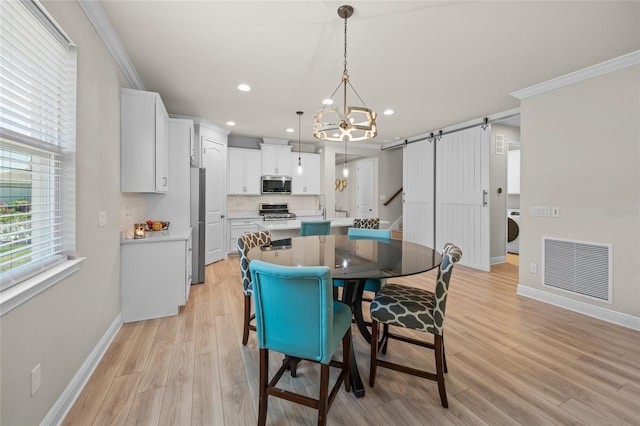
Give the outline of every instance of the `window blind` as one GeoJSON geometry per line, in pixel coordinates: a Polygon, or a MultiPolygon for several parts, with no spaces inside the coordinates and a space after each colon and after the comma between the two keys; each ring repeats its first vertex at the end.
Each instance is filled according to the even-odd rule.
{"type": "Polygon", "coordinates": [[[1,290],[9,287],[65,259],[62,198],[65,187],[63,176],[65,150],[75,145],[75,110],[76,56],[75,47],[38,2],[26,1],[0,1],[0,262],[0,276],[1,290]]]}

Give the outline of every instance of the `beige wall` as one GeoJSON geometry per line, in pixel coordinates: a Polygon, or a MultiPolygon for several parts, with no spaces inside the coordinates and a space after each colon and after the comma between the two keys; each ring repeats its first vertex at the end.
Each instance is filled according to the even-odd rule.
{"type": "Polygon", "coordinates": [[[78,46],[77,125],[76,247],[78,256],[87,258],[81,265],[80,271],[3,316],[0,321],[1,351],[1,404],[0,425],[35,425],[42,421],[104,334],[120,313],[119,240],[120,205],[119,88],[129,85],[99,37],[76,2],[55,2],[43,1],[44,6],[78,46]],[[30,396],[30,371],[37,363],[41,363],[42,387],[34,396],[30,396]],[[106,227],[98,228],[98,211],[107,211],[108,223],[106,227]]]}
{"type": "Polygon", "coordinates": [[[521,207],[520,286],[581,302],[635,317],[637,323],[640,312],[640,168],[640,67],[637,65],[522,100],[521,108],[522,166],[521,173],[521,207]],[[605,243],[613,245],[613,301],[611,305],[557,291],[542,286],[541,268],[536,275],[529,272],[530,263],[542,264],[542,236],[590,242],[605,243]],[[560,217],[531,217],[528,213],[531,206],[560,207],[560,217]]]}

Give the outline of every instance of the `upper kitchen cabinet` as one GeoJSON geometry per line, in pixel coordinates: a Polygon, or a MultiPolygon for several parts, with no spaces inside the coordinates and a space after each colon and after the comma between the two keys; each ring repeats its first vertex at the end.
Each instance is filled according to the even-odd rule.
{"type": "Polygon", "coordinates": [[[158,193],[167,193],[169,183],[168,144],[168,115],[164,105],[158,93],[121,88],[121,192],[158,193]]]}
{"type": "Polygon", "coordinates": [[[288,140],[275,140],[264,138],[265,143],[261,144],[262,160],[262,175],[273,176],[291,176],[291,146],[287,145],[288,140]],[[281,143],[274,143],[269,141],[277,141],[281,143]]]}
{"type": "Polygon", "coordinates": [[[228,188],[228,194],[233,195],[260,195],[261,152],[260,150],[250,149],[228,148],[229,171],[228,188]]]}
{"type": "Polygon", "coordinates": [[[316,195],[321,193],[320,186],[320,155],[312,153],[300,153],[300,154],[292,152],[291,155],[291,169],[296,171],[298,163],[298,155],[300,155],[303,170],[301,175],[294,171],[292,177],[292,195],[316,195]]]}

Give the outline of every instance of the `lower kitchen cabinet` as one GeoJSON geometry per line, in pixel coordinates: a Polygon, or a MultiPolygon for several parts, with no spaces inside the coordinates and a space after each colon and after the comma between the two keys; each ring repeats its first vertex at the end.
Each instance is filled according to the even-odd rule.
{"type": "Polygon", "coordinates": [[[237,245],[236,241],[238,237],[244,234],[256,232],[258,228],[254,221],[260,218],[255,218],[253,219],[237,219],[229,220],[229,243],[227,253],[230,254],[237,254],[237,245]]]}
{"type": "Polygon", "coordinates": [[[123,240],[121,246],[121,300],[123,321],[128,322],[177,315],[180,307],[186,304],[189,294],[191,282],[191,228],[186,232],[177,232],[171,231],[166,235],[152,236],[139,240],[123,240]]]}

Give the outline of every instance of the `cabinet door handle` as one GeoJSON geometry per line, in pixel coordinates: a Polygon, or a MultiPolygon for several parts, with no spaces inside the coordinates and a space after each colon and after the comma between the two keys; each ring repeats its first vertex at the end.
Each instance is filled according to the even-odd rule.
{"type": "Polygon", "coordinates": [[[487,206],[488,202],[487,203],[487,198],[488,192],[485,190],[483,190],[483,207],[487,206]]]}
{"type": "Polygon", "coordinates": [[[167,186],[167,177],[163,177],[163,186],[167,186]]]}

